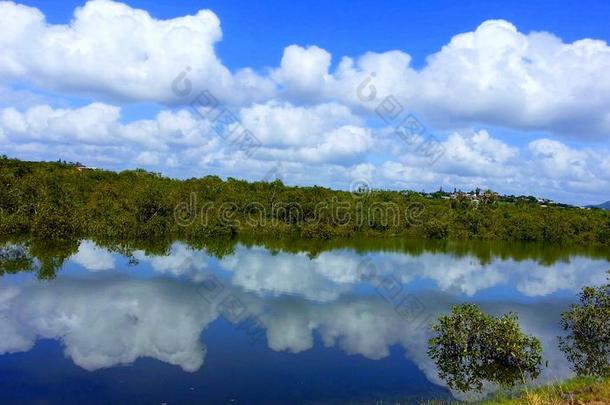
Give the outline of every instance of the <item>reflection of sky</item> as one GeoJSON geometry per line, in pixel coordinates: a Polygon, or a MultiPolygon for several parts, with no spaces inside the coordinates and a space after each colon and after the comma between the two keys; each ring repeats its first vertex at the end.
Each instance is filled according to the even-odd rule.
{"type": "Polygon", "coordinates": [[[134,255],[139,262],[136,271],[128,267],[125,259],[96,246],[90,242],[83,242],[78,251],[66,266],[70,272],[79,272],[79,267],[92,272],[128,272],[131,277],[149,277],[163,275],[200,282],[208,271],[214,272],[223,277],[228,277],[234,286],[261,296],[296,295],[313,301],[330,301],[349,291],[357,291],[371,283],[364,282],[363,276],[372,270],[381,277],[393,277],[410,290],[435,289],[465,297],[519,299],[555,296],[571,297],[585,285],[598,285],[604,283],[608,262],[604,260],[575,256],[568,261],[558,261],[551,265],[542,265],[536,260],[495,259],[488,264],[483,264],[474,256],[457,256],[450,254],[426,253],[417,256],[399,253],[373,252],[363,255],[348,249],[340,249],[324,252],[311,259],[306,253],[293,254],[282,252],[271,254],[262,247],[247,248],[239,245],[234,253],[220,260],[211,257],[204,252],[192,249],[180,243],[175,243],[167,256],[149,256],[138,250],[134,255]]]}
{"type": "MultiPolygon", "coordinates": [[[[201,294],[202,281],[212,273],[224,281],[224,294],[233,294],[253,314],[259,317],[266,337],[262,358],[277,353],[300,353],[295,357],[284,357],[280,360],[297,367],[301,359],[327,349],[321,356],[339,356],[337,369],[351,362],[344,355],[356,355],[362,361],[394,361],[396,356],[415,366],[408,375],[412,382],[424,375],[431,383],[440,384],[434,366],[426,356],[428,330],[419,323],[448,311],[452,304],[466,300],[478,302],[490,313],[517,312],[524,329],[542,340],[550,366],[543,376],[543,381],[569,376],[569,368],[556,344],[559,316],[583,285],[603,283],[608,263],[583,257],[545,267],[531,261],[496,260],[482,266],[476,258],[426,253],[420,256],[377,252],[363,256],[346,249],[324,252],[311,260],[306,254],[270,253],[261,248],[238,247],[234,254],[219,260],[176,243],[167,256],[147,256],[142,252],[134,253],[140,264],[129,267],[126,259],[85,241],[54,281],[42,283],[19,276],[5,276],[0,287],[0,353],[22,353],[32,350],[42,338],[61,342],[66,357],[82,369],[95,371],[150,358],[179,367],[186,373],[209,373],[210,342],[229,342],[241,332],[234,327],[218,328],[218,323],[231,325],[219,315],[219,302],[207,300],[201,294]],[[422,303],[424,312],[415,319],[395,311],[392,300],[383,299],[363,277],[371,268],[379,278],[397,280],[422,303]]],[[[218,354],[241,350],[247,358],[250,349],[242,342],[242,347],[220,347],[218,354]]],[[[295,378],[302,378],[294,368],[295,378]]]]}

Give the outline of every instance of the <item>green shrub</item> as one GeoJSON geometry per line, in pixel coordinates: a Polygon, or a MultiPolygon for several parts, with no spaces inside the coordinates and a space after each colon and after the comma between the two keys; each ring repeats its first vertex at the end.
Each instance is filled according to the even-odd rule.
{"type": "Polygon", "coordinates": [[[563,313],[561,323],[564,330],[568,332],[567,336],[560,337],[560,348],[566,355],[572,365],[572,369],[580,376],[595,376],[610,377],[610,271],[609,273],[609,284],[599,287],[585,287],[579,295],[580,303],[571,306],[569,310],[563,313]]]}
{"type": "Polygon", "coordinates": [[[484,381],[498,384],[505,387],[513,386],[518,382],[537,378],[541,371],[542,355],[542,346],[537,338],[525,335],[520,329],[516,315],[511,313],[498,318],[483,313],[477,305],[465,304],[452,307],[451,315],[441,316],[432,328],[435,335],[429,341],[428,355],[434,360],[439,371],[439,375],[451,388],[464,392],[474,390],[480,391],[484,381]]]}
{"type": "Polygon", "coordinates": [[[449,227],[447,222],[437,219],[433,218],[423,224],[423,232],[425,237],[431,239],[446,239],[449,234],[449,227]]]}

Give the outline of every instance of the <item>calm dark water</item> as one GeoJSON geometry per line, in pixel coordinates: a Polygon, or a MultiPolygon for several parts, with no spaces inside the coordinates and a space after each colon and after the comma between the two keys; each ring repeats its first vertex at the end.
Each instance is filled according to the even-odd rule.
{"type": "Polygon", "coordinates": [[[524,331],[541,338],[549,365],[538,382],[570,377],[569,366],[557,348],[558,320],[582,286],[603,284],[610,264],[604,253],[532,246],[470,244],[426,244],[422,242],[338,243],[332,246],[295,241],[281,245],[241,243],[225,249],[193,248],[179,241],[159,250],[110,249],[87,240],[67,248],[43,247],[26,243],[6,243],[0,252],[0,403],[48,403],[267,404],[418,403],[424,399],[451,398],[452,394],[437,377],[434,365],[426,356],[429,323],[456,303],[475,302],[491,313],[517,312],[524,331]]]}

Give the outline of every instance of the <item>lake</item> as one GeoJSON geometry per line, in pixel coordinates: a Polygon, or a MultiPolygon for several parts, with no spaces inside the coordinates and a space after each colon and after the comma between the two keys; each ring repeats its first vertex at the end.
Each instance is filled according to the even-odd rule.
{"type": "Polygon", "coordinates": [[[429,242],[409,240],[365,240],[322,242],[292,240],[280,241],[247,240],[193,244],[182,242],[161,242],[154,245],[82,241],[50,246],[25,240],[5,241],[0,251],[0,403],[100,403],[321,404],[416,403],[428,399],[449,399],[458,394],[447,389],[436,373],[435,366],[426,354],[430,323],[457,303],[474,302],[493,315],[516,311],[524,331],[541,339],[548,364],[537,383],[571,377],[569,365],[557,347],[560,314],[574,302],[582,286],[604,284],[610,264],[610,253],[588,249],[480,242],[429,242]]]}

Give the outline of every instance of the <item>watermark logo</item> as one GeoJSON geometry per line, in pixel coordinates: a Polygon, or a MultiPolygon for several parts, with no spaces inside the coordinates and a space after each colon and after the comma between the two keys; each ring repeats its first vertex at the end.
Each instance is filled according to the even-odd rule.
{"type": "Polygon", "coordinates": [[[425,305],[415,294],[405,291],[403,284],[396,276],[388,274],[381,274],[377,266],[370,256],[365,256],[359,265],[357,270],[362,280],[368,282],[374,287],[377,294],[393,307],[394,311],[403,319],[409,323],[413,329],[427,326],[432,318],[431,314],[429,314],[425,305]]]}
{"type": "Polygon", "coordinates": [[[252,313],[238,296],[227,289],[222,281],[214,275],[209,275],[203,281],[197,290],[199,294],[208,304],[217,309],[219,315],[232,324],[236,325],[237,329],[245,333],[250,343],[255,344],[263,340],[266,334],[265,328],[263,323],[258,316],[252,313]]]}
{"type": "MultiPolygon", "coordinates": [[[[262,142],[249,130],[245,128],[237,116],[227,107],[220,102],[210,90],[205,89],[198,92],[189,104],[189,108],[193,114],[209,122],[211,127],[218,136],[230,145],[232,148],[245,154],[246,157],[250,157],[262,146],[262,142]]],[[[191,68],[187,67],[184,71],[180,72],[173,81],[171,87],[173,94],[181,98],[189,97],[193,92],[193,82],[188,78],[191,68]]]]}
{"type": "Polygon", "coordinates": [[[350,182],[349,190],[354,196],[359,197],[365,196],[371,193],[371,188],[370,184],[367,180],[363,179],[357,179],[350,182]]]}
{"type": "Polygon", "coordinates": [[[392,126],[395,134],[410,148],[418,155],[422,157],[428,161],[430,165],[434,165],[446,152],[445,146],[432,134],[428,134],[425,126],[412,114],[406,114],[406,109],[399,101],[395,95],[390,95],[385,97],[380,101],[377,100],[378,91],[374,83],[376,73],[371,73],[356,87],[356,97],[362,102],[367,104],[372,103],[376,103],[373,109],[378,117],[387,125],[392,126]]]}

